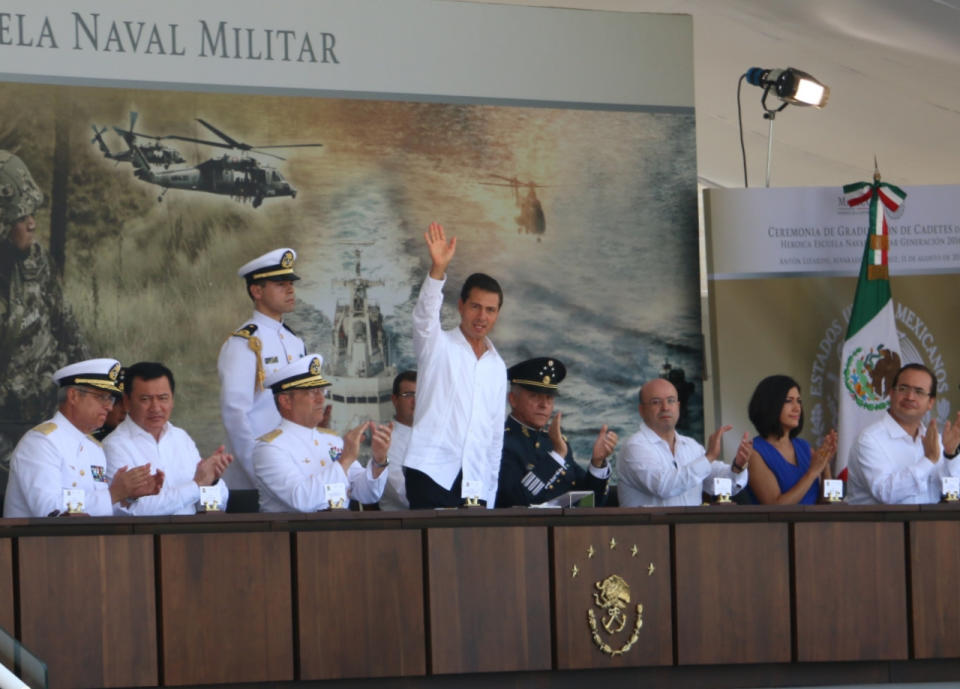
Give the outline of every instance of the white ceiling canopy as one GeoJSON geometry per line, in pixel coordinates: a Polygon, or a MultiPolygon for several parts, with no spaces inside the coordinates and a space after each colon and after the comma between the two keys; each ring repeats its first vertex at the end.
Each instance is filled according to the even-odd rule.
{"type": "MultiPolygon", "coordinates": [[[[831,186],[870,178],[875,154],[885,180],[899,185],[960,184],[960,0],[498,0],[507,4],[613,11],[682,13],[693,15],[698,168],[701,182],[709,186],[742,187],[743,175],[737,128],[736,88],[739,77],[751,67],[777,68],[794,67],[807,72],[831,88],[829,103],[823,110],[790,106],[777,117],[775,126],[771,186],[831,186]]],[[[768,127],[760,105],[761,89],[745,84],[742,93],[744,130],[750,186],[764,185],[768,127]]]]}

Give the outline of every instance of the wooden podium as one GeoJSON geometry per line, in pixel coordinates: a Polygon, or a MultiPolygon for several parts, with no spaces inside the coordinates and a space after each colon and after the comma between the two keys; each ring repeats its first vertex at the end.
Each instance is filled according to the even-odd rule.
{"type": "Polygon", "coordinates": [[[0,520],[0,623],[48,664],[52,689],[296,683],[349,687],[375,678],[377,687],[579,686],[594,681],[605,685],[733,686],[943,680],[960,676],[960,602],[953,591],[960,572],[960,508],[949,506],[866,508],[839,505],[798,508],[720,506],[684,509],[478,510],[297,515],[206,515],[144,519],[68,519],[0,520]]]}

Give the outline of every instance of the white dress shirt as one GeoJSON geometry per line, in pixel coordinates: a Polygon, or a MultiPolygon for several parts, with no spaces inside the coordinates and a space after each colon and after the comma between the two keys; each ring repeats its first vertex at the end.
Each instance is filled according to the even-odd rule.
{"type": "Polygon", "coordinates": [[[617,472],[619,476],[618,495],[620,505],[626,507],[651,506],[697,506],[701,504],[705,481],[714,478],[731,478],[734,495],[747,485],[749,472],[745,469],[738,473],[732,471],[730,465],[718,459],[711,462],[706,456],[704,446],[691,438],[675,432],[675,452],[671,452],[669,444],[645,424],[641,424],[641,429],[630,437],[617,461],[617,472]]]}
{"type": "Polygon", "coordinates": [[[114,514],[106,472],[107,462],[99,442],[78,430],[59,410],[51,420],[28,431],[18,443],[11,457],[9,478],[5,496],[3,516],[8,518],[19,517],[45,517],[56,511],[63,511],[62,489],[78,489],[84,491],[83,512],[92,516],[110,516],[114,514]]]}
{"type": "Polygon", "coordinates": [[[382,495],[390,469],[386,469],[375,479],[372,474],[373,466],[372,461],[365,467],[355,460],[346,473],[338,461],[344,448],[342,438],[325,429],[309,428],[284,419],[278,428],[259,439],[254,449],[253,458],[261,512],[311,512],[327,509],[329,504],[326,494],[326,484],[343,484],[349,498],[365,504],[377,502],[382,495]]]}
{"type": "Polygon", "coordinates": [[[442,288],[446,280],[436,280],[427,275],[413,312],[415,352],[417,356],[418,385],[415,418],[404,466],[423,472],[444,489],[449,491],[462,469],[464,482],[477,481],[482,486],[479,495],[491,510],[494,506],[501,458],[507,387],[506,366],[489,339],[485,338],[486,350],[479,359],[459,327],[445,331],[441,328],[440,315],[443,299],[442,288]]]}
{"type": "MultiPolygon", "coordinates": [[[[231,335],[222,346],[218,360],[218,371],[221,385],[220,400],[222,420],[227,434],[227,445],[235,460],[225,473],[226,482],[234,489],[253,489],[252,453],[257,438],[278,426],[281,420],[270,389],[258,390],[256,381],[257,355],[249,346],[249,340],[243,337],[231,335]]],[[[253,316],[240,329],[252,324],[257,326],[253,336],[259,339],[261,344],[260,355],[265,376],[306,355],[303,342],[280,322],[255,310],[253,316]]]]}
{"type": "Polygon", "coordinates": [[[921,425],[916,438],[911,437],[890,414],[886,413],[883,418],[867,427],[860,434],[849,456],[846,502],[850,504],[919,504],[939,502],[941,497],[941,478],[945,476],[960,476],[960,461],[947,459],[943,456],[935,465],[924,456],[923,441],[926,427],[921,425]]]}
{"type": "Polygon", "coordinates": [[[411,435],[411,427],[394,420],[394,427],[392,432],[390,446],[388,452],[388,460],[390,464],[389,474],[384,492],[379,502],[381,510],[400,510],[409,509],[409,502],[406,496],[405,481],[402,469],[405,456],[411,435]]]}
{"type": "MultiPolygon", "coordinates": [[[[200,497],[200,487],[194,480],[197,465],[202,459],[195,444],[186,432],[168,422],[162,430],[159,441],[154,439],[153,435],[139,426],[129,415],[103,442],[103,448],[107,458],[107,478],[111,481],[117,470],[125,466],[130,469],[150,463],[153,474],[160,469],[165,475],[163,487],[158,494],[138,498],[121,511],[137,516],[162,515],[196,515],[200,497]]],[[[217,498],[221,511],[226,509],[229,492],[224,480],[219,480],[213,487],[217,492],[217,498]]]]}

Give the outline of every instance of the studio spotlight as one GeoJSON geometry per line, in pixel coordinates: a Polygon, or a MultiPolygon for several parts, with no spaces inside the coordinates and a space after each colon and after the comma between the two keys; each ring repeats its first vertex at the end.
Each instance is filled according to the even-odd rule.
{"type": "MultiPolygon", "coordinates": [[[[807,105],[822,109],[828,101],[830,89],[806,72],[790,67],[783,69],[767,69],[752,67],[746,72],[746,79],[750,84],[763,88],[768,92],[771,91],[786,104],[801,105],[807,105]]],[[[783,110],[783,105],[777,110],[783,110]]]]}
{"type": "Polygon", "coordinates": [[[829,88],[806,72],[790,67],[783,69],[770,69],[751,67],[738,81],[738,114],[744,171],[744,184],[748,186],[740,100],[740,85],[744,80],[765,90],[760,101],[764,111],[763,117],[769,121],[768,146],[766,172],[766,187],[770,186],[774,121],[777,114],[789,105],[811,106],[818,109],[823,108],[827,103],[830,92],[829,88]],[[779,107],[772,107],[767,104],[767,98],[771,93],[781,100],[779,107]]]}

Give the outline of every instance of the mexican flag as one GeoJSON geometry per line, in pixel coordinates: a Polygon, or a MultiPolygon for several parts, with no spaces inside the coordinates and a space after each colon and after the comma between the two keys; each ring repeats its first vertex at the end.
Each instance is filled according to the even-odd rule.
{"type": "Polygon", "coordinates": [[[834,475],[845,480],[849,453],[862,429],[880,418],[889,406],[889,392],[895,375],[902,365],[888,270],[889,233],[884,209],[894,211],[900,207],[906,195],[900,188],[880,181],[878,173],[873,183],[863,182],[845,185],[843,189],[848,206],[855,206],[869,202],[869,227],[848,328],[842,350],[838,416],[838,446],[834,475]]]}

